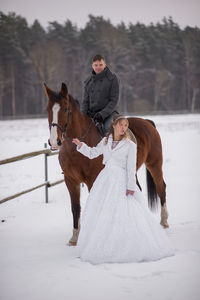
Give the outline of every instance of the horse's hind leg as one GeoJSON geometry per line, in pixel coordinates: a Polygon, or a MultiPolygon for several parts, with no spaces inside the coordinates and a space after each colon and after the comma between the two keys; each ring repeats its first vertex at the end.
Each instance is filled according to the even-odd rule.
{"type": "Polygon", "coordinates": [[[155,184],[157,193],[160,198],[161,206],[161,219],[160,223],[164,228],[168,228],[169,227],[168,222],[168,213],[166,203],[166,185],[163,178],[162,168],[161,163],[158,162],[153,164],[148,164],[147,167],[152,177],[155,184]]]}
{"type": "Polygon", "coordinates": [[[168,220],[168,212],[166,204],[166,185],[164,180],[162,176],[162,179],[156,182],[156,188],[158,192],[159,198],[160,196],[161,208],[161,219],[160,223],[164,228],[168,228],[169,227],[168,220]]]}
{"type": "Polygon", "coordinates": [[[71,206],[73,217],[73,234],[68,243],[68,245],[75,246],[77,242],[80,229],[80,214],[81,210],[80,201],[80,183],[78,183],[74,181],[69,180],[66,178],[65,177],[65,182],[69,191],[70,196],[71,200],[71,206]]]}
{"type": "Polygon", "coordinates": [[[162,195],[162,191],[161,194],[160,198],[161,202],[161,219],[160,223],[164,228],[168,228],[169,227],[168,222],[168,212],[166,204],[166,185],[164,180],[162,177],[162,190],[164,190],[164,198],[162,195]]]}

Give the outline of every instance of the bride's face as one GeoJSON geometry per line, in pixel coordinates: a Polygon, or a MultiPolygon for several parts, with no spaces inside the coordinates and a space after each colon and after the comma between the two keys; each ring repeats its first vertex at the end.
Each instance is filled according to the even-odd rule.
{"type": "Polygon", "coordinates": [[[128,123],[126,119],[122,119],[118,121],[116,125],[113,125],[114,131],[115,138],[116,137],[120,137],[118,136],[124,135],[128,127],[128,123]]]}

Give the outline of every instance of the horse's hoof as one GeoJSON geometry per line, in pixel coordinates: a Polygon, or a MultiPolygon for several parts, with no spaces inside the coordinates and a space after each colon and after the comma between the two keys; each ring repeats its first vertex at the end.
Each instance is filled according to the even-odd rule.
{"type": "Polygon", "coordinates": [[[165,230],[166,229],[170,227],[169,226],[168,224],[161,224],[165,230]]]}
{"type": "Polygon", "coordinates": [[[76,246],[77,242],[74,242],[70,241],[66,244],[69,246],[76,246]]]}

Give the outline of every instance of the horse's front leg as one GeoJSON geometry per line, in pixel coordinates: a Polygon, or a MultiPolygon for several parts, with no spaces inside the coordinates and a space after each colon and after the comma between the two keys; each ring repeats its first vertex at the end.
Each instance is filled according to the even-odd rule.
{"type": "Polygon", "coordinates": [[[71,200],[71,206],[73,217],[73,234],[68,243],[68,245],[73,246],[75,246],[77,243],[79,233],[80,229],[80,214],[81,210],[80,201],[80,183],[75,181],[70,180],[65,177],[65,182],[69,191],[70,196],[71,200]]]}

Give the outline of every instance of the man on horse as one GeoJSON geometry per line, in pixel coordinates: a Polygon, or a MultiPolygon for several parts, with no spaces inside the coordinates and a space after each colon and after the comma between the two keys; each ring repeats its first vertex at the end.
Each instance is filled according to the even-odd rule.
{"type": "Polygon", "coordinates": [[[114,115],[118,114],[116,108],[118,103],[119,97],[119,81],[116,75],[112,73],[106,65],[105,58],[101,55],[98,54],[94,56],[92,63],[92,75],[85,80],[84,94],[83,103],[82,101],[81,109],[83,113],[88,115],[94,119],[95,123],[99,130],[102,135],[108,132],[111,123],[114,115]]]}

